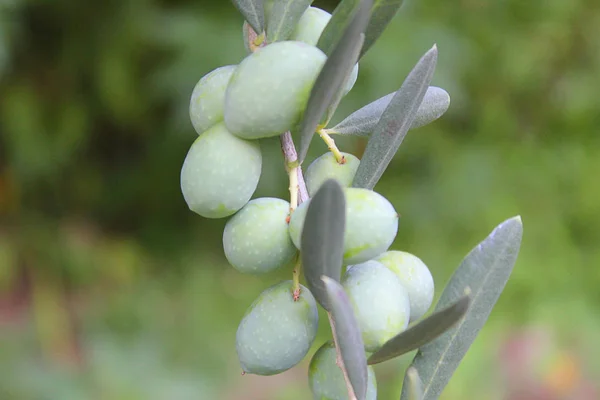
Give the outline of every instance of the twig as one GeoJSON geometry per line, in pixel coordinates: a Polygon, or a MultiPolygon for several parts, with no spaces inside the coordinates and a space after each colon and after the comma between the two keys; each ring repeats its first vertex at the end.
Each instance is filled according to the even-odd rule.
{"type": "MultiPolygon", "coordinates": [[[[281,147],[284,155],[286,168],[289,171],[295,168],[297,171],[297,180],[298,200],[297,199],[298,206],[309,198],[303,174],[301,167],[298,162],[298,157],[296,149],[290,132],[288,131],[280,136],[281,147]]],[[[292,187],[290,190],[294,190],[292,187]]]]}

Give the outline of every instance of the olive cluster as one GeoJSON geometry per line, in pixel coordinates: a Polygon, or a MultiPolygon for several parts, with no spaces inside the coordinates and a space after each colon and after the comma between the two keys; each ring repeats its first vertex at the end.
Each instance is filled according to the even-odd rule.
{"type": "MultiPolygon", "coordinates": [[[[310,199],[295,208],[287,200],[269,197],[252,199],[262,172],[262,157],[259,139],[277,136],[296,129],[306,107],[309,95],[328,56],[315,45],[332,15],[315,7],[308,7],[289,39],[260,47],[245,57],[239,64],[220,67],[200,79],[192,93],[189,111],[192,124],[198,135],[188,152],[181,171],[181,191],[190,210],[206,218],[229,218],[223,233],[224,254],[232,267],[243,273],[262,274],[300,262],[299,254],[301,233],[310,199]]],[[[326,153],[312,162],[304,172],[309,196],[314,195],[322,183],[329,179],[336,179],[344,189],[346,200],[346,227],[344,235],[344,262],[346,270],[341,282],[353,306],[362,334],[366,352],[374,352],[426,312],[433,301],[434,285],[430,271],[418,257],[402,251],[389,250],[398,230],[399,215],[387,199],[372,190],[350,187],[361,160],[350,153],[342,153],[342,158],[326,153]]],[[[293,279],[277,284],[263,291],[246,312],[237,331],[236,349],[243,372],[268,376],[280,373],[298,364],[308,353],[316,337],[319,317],[317,303],[310,291],[293,279]]],[[[316,399],[339,399],[348,398],[342,372],[336,364],[335,348],[330,341],[322,345],[311,360],[308,379],[316,399]]],[[[376,385],[373,370],[369,367],[369,399],[376,399],[376,385]]],[[[344,94],[350,91],[358,76],[358,63],[346,83],[344,94]]]]}

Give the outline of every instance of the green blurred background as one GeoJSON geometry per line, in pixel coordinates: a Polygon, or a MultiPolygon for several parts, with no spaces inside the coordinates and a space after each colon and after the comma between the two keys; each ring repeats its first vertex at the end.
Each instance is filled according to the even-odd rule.
{"type": "MultiPolygon", "coordinates": [[[[307,361],[277,377],[241,376],[234,349],[235,328],[249,304],[267,286],[290,276],[290,270],[260,278],[243,276],[227,265],[220,242],[225,220],[205,220],[187,209],[179,188],[179,173],[185,155],[195,136],[186,111],[193,86],[204,74],[221,65],[238,63],[245,55],[241,30],[242,19],[228,0],[176,0],[34,1],[4,0],[0,2],[0,400],[175,400],[202,399],[297,400],[310,398],[306,375],[307,361]]],[[[441,399],[598,399],[600,374],[600,70],[600,4],[595,0],[409,0],[361,65],[357,85],[341,104],[335,120],[398,88],[416,61],[434,42],[439,46],[439,62],[433,83],[449,91],[453,103],[444,118],[410,133],[376,190],[386,196],[403,216],[394,248],[418,254],[431,269],[439,292],[464,255],[503,220],[520,213],[525,231],[521,253],[511,280],[484,328],[441,399]]],[[[264,171],[256,196],[287,196],[287,186],[277,139],[263,141],[264,171]]],[[[412,354],[376,367],[381,400],[399,398],[401,377],[412,354]]],[[[364,140],[339,140],[340,148],[360,156],[364,140]]],[[[311,159],[326,151],[324,144],[313,142],[311,159]]],[[[327,323],[321,323],[318,347],[329,335],[327,323]]],[[[314,5],[332,11],[337,1],[315,1],[314,5]]]]}

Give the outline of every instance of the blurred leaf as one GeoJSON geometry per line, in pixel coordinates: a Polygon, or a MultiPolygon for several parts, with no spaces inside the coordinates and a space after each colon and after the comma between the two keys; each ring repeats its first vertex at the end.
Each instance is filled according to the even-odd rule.
{"type": "Polygon", "coordinates": [[[294,30],[300,18],[313,1],[311,0],[280,0],[274,2],[267,23],[267,39],[269,43],[288,39],[294,30]]]}
{"type": "Polygon", "coordinates": [[[263,0],[232,0],[232,1],[236,7],[244,17],[244,18],[251,26],[257,34],[263,33],[264,27],[264,17],[263,0]]]}
{"type": "Polygon", "coordinates": [[[407,371],[406,376],[407,380],[408,400],[424,400],[423,386],[417,371],[414,367],[409,367],[407,371]]]}
{"type": "Polygon", "coordinates": [[[357,60],[364,38],[364,31],[368,23],[369,11],[373,0],[362,0],[360,7],[345,31],[342,38],[335,46],[324,65],[313,87],[299,128],[300,134],[299,162],[302,163],[307,154],[311,140],[325,112],[334,110],[341,99],[344,88],[357,60]]]}
{"type": "Polygon", "coordinates": [[[342,361],[355,395],[358,400],[365,400],[367,391],[368,375],[366,357],[364,349],[364,344],[358,324],[349,300],[342,286],[336,281],[324,275],[322,278],[327,292],[331,308],[331,316],[335,330],[335,338],[341,354],[342,361]]]}
{"type": "Polygon", "coordinates": [[[360,59],[364,55],[377,40],[383,32],[391,20],[395,17],[403,2],[403,0],[375,0],[372,11],[370,21],[365,34],[365,42],[361,51],[360,59]]]}
{"type": "MultiPolygon", "coordinates": [[[[396,92],[393,92],[372,102],[351,114],[338,124],[332,128],[327,130],[329,134],[355,135],[360,136],[368,136],[372,133],[383,113],[390,103],[396,92]]],[[[450,102],[450,98],[447,92],[443,89],[434,86],[430,86],[427,91],[411,125],[410,130],[421,127],[430,123],[442,116],[448,109],[450,102]]]]}
{"type": "MultiPolygon", "coordinates": [[[[518,216],[510,219],[497,226],[491,234],[471,251],[462,262],[445,288],[437,305],[436,310],[446,306],[454,301],[466,291],[471,293],[472,304],[469,308],[464,319],[454,328],[448,331],[432,342],[420,348],[412,364],[417,370],[422,378],[424,386],[424,399],[437,399],[440,395],[480,330],[486,322],[512,271],[518,255],[522,238],[522,219],[518,216]]],[[[403,390],[402,399],[406,399],[407,391],[403,390]]]]}
{"type": "Polygon", "coordinates": [[[320,36],[317,46],[320,49],[329,57],[333,51],[335,46],[340,40],[353,17],[360,3],[360,0],[342,0],[334,10],[330,19],[320,36]]]}
{"type": "Polygon", "coordinates": [[[369,357],[368,363],[372,365],[383,362],[407,353],[420,347],[430,342],[445,332],[457,323],[465,314],[469,306],[470,300],[469,296],[464,296],[452,305],[435,313],[419,322],[413,326],[397,335],[384,344],[380,349],[369,357]]]}
{"type": "Polygon", "coordinates": [[[320,277],[326,276],[338,281],[340,280],[343,256],[343,244],[345,225],[346,202],[342,188],[337,181],[331,179],[324,182],[310,202],[307,211],[301,237],[301,252],[305,278],[308,286],[316,299],[326,310],[330,309],[328,302],[328,294],[320,277]]]}
{"type": "Polygon", "coordinates": [[[431,82],[437,61],[437,47],[434,45],[419,61],[410,73],[400,88],[393,97],[378,123],[367,145],[354,179],[352,186],[372,189],[381,177],[397,151],[414,120],[418,109],[431,82]]]}

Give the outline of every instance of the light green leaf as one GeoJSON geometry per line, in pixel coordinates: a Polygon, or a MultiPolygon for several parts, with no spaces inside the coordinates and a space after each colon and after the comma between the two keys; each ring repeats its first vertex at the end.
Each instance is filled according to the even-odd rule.
{"type": "Polygon", "coordinates": [[[408,400],[423,400],[424,398],[423,390],[423,386],[418,373],[414,367],[408,367],[406,374],[406,379],[405,379],[407,387],[408,393],[408,400]]]}
{"type": "MultiPolygon", "coordinates": [[[[396,93],[391,93],[372,102],[351,114],[333,128],[327,129],[328,134],[368,136],[372,133],[383,113],[390,103],[396,93]]],[[[448,110],[450,103],[450,98],[448,94],[445,90],[438,87],[430,86],[427,91],[411,125],[410,130],[416,129],[432,122],[442,116],[448,110]]]]}
{"type": "MultiPolygon", "coordinates": [[[[518,215],[498,225],[487,238],[473,249],[460,264],[445,288],[435,309],[441,309],[455,301],[466,291],[470,291],[472,302],[463,320],[453,328],[431,342],[421,347],[412,363],[423,381],[424,399],[438,399],[443,390],[492,311],[511,274],[519,252],[522,238],[522,221],[518,215]]],[[[402,399],[407,399],[408,393],[403,389],[402,399]]]]}
{"type": "Polygon", "coordinates": [[[342,0],[334,10],[331,18],[322,33],[316,46],[323,51],[329,57],[336,45],[344,34],[347,27],[351,21],[360,4],[360,0],[342,0]]]}
{"type": "Polygon", "coordinates": [[[368,376],[366,357],[364,349],[364,344],[359,327],[350,302],[342,286],[336,281],[325,276],[322,279],[325,285],[328,295],[331,308],[331,316],[335,330],[335,338],[341,354],[342,361],[357,400],[365,400],[367,392],[368,376]]]}
{"type": "Polygon", "coordinates": [[[343,251],[345,226],[346,200],[342,189],[337,181],[331,179],[324,182],[310,202],[306,214],[301,239],[301,253],[307,285],[317,301],[327,310],[329,311],[328,294],[320,277],[325,276],[340,281],[343,258],[343,251]]]}
{"type": "Polygon", "coordinates": [[[431,82],[437,61],[437,47],[434,45],[419,61],[407,77],[399,90],[395,94],[379,120],[367,145],[354,179],[352,186],[373,189],[396,153],[410,127],[415,119],[417,111],[431,82]]]}
{"type": "Polygon", "coordinates": [[[442,334],[456,324],[464,316],[468,309],[470,301],[469,296],[465,296],[450,306],[433,314],[392,338],[387,342],[376,352],[369,357],[368,363],[372,365],[386,361],[407,353],[420,347],[430,342],[442,334]]]}
{"type": "Polygon", "coordinates": [[[300,135],[299,160],[301,164],[306,156],[313,136],[326,112],[334,110],[341,99],[344,88],[357,60],[364,38],[364,34],[369,18],[369,13],[373,0],[362,0],[359,8],[344,33],[342,39],[338,42],[325,63],[314,85],[309,97],[308,103],[299,128],[300,135]]]}
{"type": "Polygon", "coordinates": [[[258,34],[262,33],[264,29],[264,17],[263,0],[232,0],[233,3],[253,29],[258,34]]]}
{"type": "Polygon", "coordinates": [[[286,40],[290,37],[298,22],[303,14],[310,5],[313,0],[275,0],[273,4],[270,14],[267,19],[267,39],[269,43],[286,40]]]}
{"type": "Polygon", "coordinates": [[[369,24],[366,31],[365,42],[361,51],[360,59],[366,53],[377,40],[390,22],[396,15],[404,0],[375,0],[369,24]]]}

